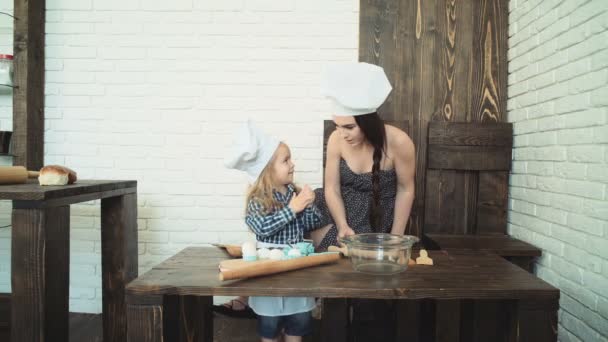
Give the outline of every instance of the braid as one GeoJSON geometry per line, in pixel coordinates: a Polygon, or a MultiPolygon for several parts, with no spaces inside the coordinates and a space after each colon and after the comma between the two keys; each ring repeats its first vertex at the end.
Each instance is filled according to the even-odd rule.
{"type": "Polygon", "coordinates": [[[382,218],[380,204],[380,165],[386,146],[386,133],[384,123],[376,112],[368,114],[355,116],[355,120],[369,142],[374,148],[372,174],[372,200],[370,203],[370,214],[369,221],[375,232],[382,232],[382,218]]]}

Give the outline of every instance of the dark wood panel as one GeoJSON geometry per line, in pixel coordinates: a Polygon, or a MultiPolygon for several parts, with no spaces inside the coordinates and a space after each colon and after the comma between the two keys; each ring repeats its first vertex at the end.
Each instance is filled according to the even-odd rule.
{"type": "Polygon", "coordinates": [[[116,317],[125,317],[126,310],[125,301],[125,287],[127,283],[136,278],[138,273],[137,230],[137,195],[134,193],[120,196],[101,199],[101,219],[102,269],[102,289],[104,336],[104,341],[124,341],[126,336],[126,321],[114,319],[116,317]]]}
{"type": "Polygon", "coordinates": [[[436,300],[436,313],[435,336],[435,341],[442,342],[459,341],[460,331],[460,324],[461,320],[468,319],[467,317],[461,317],[460,314],[461,307],[460,306],[460,300],[436,300]]]}
{"type": "Polygon", "coordinates": [[[508,196],[508,172],[479,172],[479,185],[477,198],[476,229],[476,234],[507,234],[507,218],[508,196]]]}
{"type": "Polygon", "coordinates": [[[9,185],[3,185],[0,189],[0,200],[9,200],[38,201],[56,199],[67,197],[78,196],[87,194],[100,193],[99,197],[82,199],[89,200],[105,197],[102,193],[123,189],[132,188],[136,189],[137,181],[90,180],[80,180],[74,184],[62,186],[40,186],[37,180],[32,179],[27,184],[9,185]]]}
{"type": "Polygon", "coordinates": [[[443,170],[428,170],[427,175],[427,193],[425,207],[425,233],[441,233],[466,234],[466,220],[468,211],[466,207],[469,203],[463,200],[463,195],[465,192],[465,173],[461,171],[443,170]]]}
{"type": "Polygon", "coordinates": [[[428,238],[435,242],[442,250],[461,250],[484,251],[490,252],[502,256],[518,256],[533,257],[541,255],[541,250],[525,242],[518,240],[506,235],[477,235],[473,236],[469,235],[445,234],[427,234],[428,238]]]}
{"type": "Polygon", "coordinates": [[[11,282],[12,291],[11,300],[11,317],[12,337],[14,341],[33,342],[41,339],[52,341],[68,341],[68,306],[69,272],[69,207],[58,207],[47,209],[13,209],[12,214],[13,227],[20,227],[12,231],[11,262],[12,273],[11,282]]]}
{"type": "Polygon", "coordinates": [[[429,125],[429,145],[448,145],[452,146],[456,145],[469,146],[496,146],[511,147],[513,138],[512,123],[479,123],[457,122],[431,122],[429,125]]]}
{"type": "Polygon", "coordinates": [[[129,327],[127,341],[130,342],[163,342],[163,338],[162,305],[128,305],[126,310],[127,314],[127,319],[129,327]]]}
{"type": "MultiPolygon", "coordinates": [[[[148,294],[185,295],[219,295],[304,296],[334,298],[416,299],[423,298],[451,299],[456,298],[518,298],[522,297],[551,298],[557,295],[557,290],[543,281],[496,255],[470,251],[429,251],[436,264],[431,268],[418,265],[410,266],[406,272],[386,278],[379,277],[354,271],[349,260],[344,259],[332,264],[303,269],[297,271],[239,281],[231,281],[221,282],[218,278],[217,268],[192,266],[186,262],[182,268],[160,269],[153,269],[136,279],[127,286],[127,293],[134,295],[148,294]],[[459,284],[468,284],[464,288],[459,284]]],[[[206,254],[215,250],[220,256],[224,253],[213,248],[193,247],[186,249],[187,254],[178,253],[177,258],[196,258],[196,251],[206,254]]],[[[201,259],[200,264],[212,262],[211,266],[218,266],[212,259],[201,259]]]]}
{"type": "Polygon", "coordinates": [[[12,147],[14,155],[13,165],[25,166],[31,170],[38,170],[43,166],[44,154],[44,97],[45,53],[45,0],[31,1],[14,0],[14,15],[19,19],[14,21],[13,53],[14,57],[13,122],[12,147]]]}
{"type": "Polygon", "coordinates": [[[349,315],[348,308],[348,303],[347,299],[339,298],[327,298],[323,300],[323,308],[320,330],[321,342],[344,342],[348,341],[348,336],[349,324],[348,319],[349,315]]]}
{"type": "Polygon", "coordinates": [[[540,300],[533,301],[519,301],[517,308],[517,337],[516,341],[521,342],[527,341],[552,342],[557,341],[557,311],[559,307],[559,303],[558,299],[544,300],[540,300]]]}
{"type": "Polygon", "coordinates": [[[473,15],[473,28],[472,65],[476,66],[472,73],[473,77],[470,85],[473,89],[471,104],[471,122],[497,122],[506,121],[507,81],[508,15],[508,2],[500,0],[479,0],[473,15]]]}
{"type": "MultiPolygon", "coordinates": [[[[406,120],[411,123],[410,135],[416,147],[416,198],[412,210],[411,231],[420,232],[423,225],[428,226],[424,214],[430,211],[424,207],[428,202],[425,194],[430,191],[426,186],[427,167],[442,167],[463,170],[508,170],[510,166],[510,149],[485,151],[471,155],[457,150],[441,151],[441,155],[427,155],[428,145],[428,124],[432,123],[438,127],[456,122],[483,123],[498,123],[506,121],[507,56],[507,3],[499,0],[466,1],[462,2],[451,0],[423,1],[418,0],[363,0],[360,5],[359,60],[379,65],[384,68],[394,89],[386,103],[378,111],[383,119],[406,120]],[[444,164],[444,158],[454,158],[450,164],[444,164]],[[454,157],[449,154],[461,154],[454,157]]],[[[511,147],[510,124],[484,127],[456,124],[432,139],[430,143],[451,146],[458,145],[511,147]]],[[[475,204],[478,176],[471,173],[466,175],[454,174],[450,182],[464,188],[463,197],[466,202],[465,228],[459,226],[458,231],[475,232],[478,212],[475,204]]]]}
{"type": "Polygon", "coordinates": [[[481,170],[485,171],[496,170],[510,170],[511,162],[511,147],[481,146],[459,146],[437,145],[430,145],[428,153],[428,169],[435,169],[470,170],[481,170]]]}

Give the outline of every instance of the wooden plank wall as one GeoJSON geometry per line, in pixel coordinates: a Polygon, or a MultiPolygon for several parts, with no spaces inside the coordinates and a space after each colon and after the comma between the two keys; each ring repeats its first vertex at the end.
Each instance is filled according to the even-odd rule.
{"type": "Polygon", "coordinates": [[[13,165],[25,166],[30,170],[38,170],[43,166],[44,150],[44,102],[45,40],[45,0],[35,0],[31,1],[19,0],[14,0],[14,14],[17,19],[14,22],[14,82],[15,88],[13,92],[13,124],[12,147],[14,156],[13,165]]]}
{"type": "MultiPolygon", "coordinates": [[[[379,65],[385,69],[394,89],[387,101],[378,111],[384,120],[409,121],[410,135],[416,146],[417,159],[416,178],[416,195],[409,232],[419,234],[422,230],[424,219],[425,190],[427,170],[427,143],[428,125],[429,121],[474,122],[481,123],[506,121],[507,79],[507,44],[508,2],[500,0],[457,1],[453,0],[361,0],[360,8],[359,60],[379,65]]],[[[469,173],[456,170],[442,170],[444,197],[459,201],[460,192],[470,193],[476,185],[469,173]]],[[[505,177],[495,180],[500,182],[507,181],[505,177]]]]}

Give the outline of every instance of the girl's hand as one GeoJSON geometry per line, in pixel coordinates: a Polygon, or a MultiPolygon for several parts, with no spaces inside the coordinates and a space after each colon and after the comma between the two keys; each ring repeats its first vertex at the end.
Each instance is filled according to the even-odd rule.
{"type": "Polygon", "coordinates": [[[313,203],[314,199],[314,192],[307,186],[305,186],[300,193],[292,197],[288,205],[296,214],[301,212],[309,205],[313,203]]]}
{"type": "Polygon", "coordinates": [[[307,185],[304,185],[301,191],[301,195],[303,193],[307,194],[305,196],[310,199],[310,203],[307,205],[309,206],[313,204],[315,199],[315,194],[313,190],[307,185]]]}
{"type": "Polygon", "coordinates": [[[346,226],[342,228],[338,228],[338,237],[340,238],[352,235],[356,235],[356,233],[348,226],[346,226]]]}

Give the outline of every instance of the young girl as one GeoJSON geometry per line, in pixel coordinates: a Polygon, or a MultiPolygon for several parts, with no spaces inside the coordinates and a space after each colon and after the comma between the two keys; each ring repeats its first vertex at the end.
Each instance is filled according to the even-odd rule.
{"type": "MultiPolygon", "coordinates": [[[[235,155],[226,162],[226,166],[247,172],[254,182],[247,193],[246,224],[256,235],[258,246],[283,246],[303,241],[304,233],[318,227],[320,220],[318,212],[313,205],[315,196],[313,191],[306,185],[300,191],[293,183],[294,166],[288,146],[264,134],[248,122],[245,129],[240,134],[235,155]]],[[[315,305],[314,298],[302,297],[251,297],[248,304],[258,315],[258,331],[263,341],[277,341],[282,333],[286,342],[294,342],[301,341],[303,336],[311,333],[311,312],[315,305]]]]}

